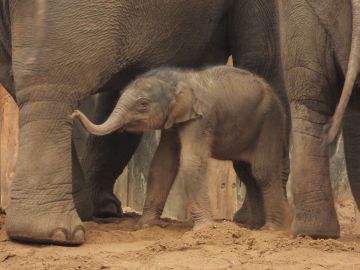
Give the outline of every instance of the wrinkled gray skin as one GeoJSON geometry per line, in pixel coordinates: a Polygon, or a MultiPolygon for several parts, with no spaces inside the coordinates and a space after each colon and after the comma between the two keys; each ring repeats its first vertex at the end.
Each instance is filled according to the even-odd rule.
{"type": "Polygon", "coordinates": [[[359,1],[341,0],[291,0],[287,1],[278,1],[280,10],[282,35],[282,49],[284,75],[291,104],[292,123],[293,131],[292,138],[293,146],[291,166],[294,203],[295,209],[292,230],[296,235],[307,235],[315,237],[334,238],[339,237],[339,225],[335,211],[329,175],[329,153],[321,147],[334,140],[339,130],[343,112],[345,112],[343,127],[344,146],[347,170],[351,189],[358,207],[360,207],[360,168],[359,164],[360,156],[360,100],[359,91],[355,91],[352,95],[346,111],[346,104],[352,89],[359,87],[354,84],[359,72],[359,61],[360,51],[359,42],[360,34],[359,1]],[[323,132],[324,125],[330,121],[330,130],[325,139],[323,132]],[[334,112],[341,93],[343,93],[339,106],[334,118],[330,120],[334,112]]]}
{"type": "MultiPolygon", "coordinates": [[[[232,160],[236,171],[240,178],[242,169],[238,164],[246,163],[251,174],[253,183],[259,187],[262,207],[259,211],[264,211],[265,229],[280,229],[285,227],[287,212],[286,200],[283,193],[281,176],[283,153],[286,146],[285,114],[280,102],[266,82],[249,72],[226,66],[217,66],[199,71],[183,71],[164,68],[152,71],[138,78],[126,88],[108,119],[102,125],[94,125],[81,111],[74,111],[72,118],[78,117],[85,128],[94,135],[107,135],[119,129],[131,132],[143,132],[155,129],[163,129],[160,142],[150,168],[148,186],[143,215],[139,221],[141,226],[159,224],[163,208],[176,175],[180,174],[186,181],[186,189],[189,199],[189,207],[196,229],[212,221],[210,202],[208,196],[206,178],[207,164],[210,157],[222,160],[232,160]]],[[[259,209],[249,209],[254,212],[259,209]]]]}
{"type": "MultiPolygon", "coordinates": [[[[67,244],[81,244],[84,240],[84,228],[80,219],[88,219],[94,216],[121,215],[119,203],[112,192],[115,180],[122,171],[138,145],[141,134],[117,133],[102,137],[91,136],[87,141],[82,160],[79,162],[72,137],[73,125],[70,115],[85,98],[95,93],[101,93],[95,101],[94,121],[101,122],[107,118],[113,109],[122,87],[126,85],[137,75],[151,68],[164,65],[194,67],[209,64],[225,63],[229,55],[233,54],[234,64],[252,71],[268,80],[286,107],[286,96],[282,80],[277,27],[277,9],[275,1],[263,0],[250,1],[240,0],[225,0],[169,1],[163,0],[97,1],[47,0],[0,0],[0,80],[14,95],[20,108],[20,135],[18,160],[12,191],[11,206],[7,213],[6,230],[11,239],[28,241],[67,244]],[[89,181],[90,188],[83,187],[89,181]],[[87,201],[90,193],[92,202],[87,201]]],[[[245,211],[244,220],[252,220],[245,211]]],[[[284,170],[284,180],[289,172],[284,170]]]]}

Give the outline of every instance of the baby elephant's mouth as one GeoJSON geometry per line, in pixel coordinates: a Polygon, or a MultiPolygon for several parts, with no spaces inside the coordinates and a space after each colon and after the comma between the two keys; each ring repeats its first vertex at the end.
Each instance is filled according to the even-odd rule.
{"type": "Polygon", "coordinates": [[[131,122],[130,122],[126,124],[121,128],[120,127],[119,131],[138,132],[143,132],[144,130],[144,125],[141,120],[136,120],[131,122]]]}

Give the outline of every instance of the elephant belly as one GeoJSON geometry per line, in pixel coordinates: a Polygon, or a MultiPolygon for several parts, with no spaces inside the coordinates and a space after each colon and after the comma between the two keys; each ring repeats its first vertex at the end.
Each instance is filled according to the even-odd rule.
{"type": "Polygon", "coordinates": [[[237,133],[229,134],[223,134],[223,136],[215,140],[213,144],[212,153],[212,157],[219,160],[233,160],[250,161],[255,143],[255,137],[241,136],[237,133]]]}

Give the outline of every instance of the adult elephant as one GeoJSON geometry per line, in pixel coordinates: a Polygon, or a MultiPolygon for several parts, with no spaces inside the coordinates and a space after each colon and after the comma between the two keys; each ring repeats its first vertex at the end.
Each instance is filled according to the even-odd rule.
{"type": "MultiPolygon", "coordinates": [[[[339,225],[335,210],[329,174],[329,153],[322,148],[324,141],[323,127],[327,123],[334,112],[344,85],[344,90],[347,94],[353,87],[359,72],[359,65],[360,9],[358,0],[291,0],[287,1],[278,1],[280,10],[281,21],[284,77],[289,94],[293,129],[292,136],[293,146],[291,166],[293,192],[295,209],[292,231],[297,235],[309,235],[314,237],[335,238],[339,236],[339,225]]],[[[360,155],[360,97],[357,91],[352,97],[345,116],[343,130],[345,157],[351,189],[358,207],[360,207],[360,169],[359,165],[360,155]]],[[[340,117],[335,118],[335,126],[331,128],[330,140],[334,139],[340,117]]]]}
{"type": "MultiPolygon", "coordinates": [[[[286,105],[286,95],[284,91],[280,65],[276,2],[267,0],[248,1],[244,0],[227,0],[169,1],[163,0],[101,1],[86,2],[67,0],[62,1],[48,0],[2,0],[3,7],[1,13],[2,35],[6,36],[0,48],[2,70],[0,82],[9,81],[9,75],[13,74],[17,102],[20,108],[20,136],[18,162],[12,188],[11,205],[6,217],[6,230],[11,239],[38,242],[77,244],[84,242],[84,228],[79,217],[85,219],[93,214],[81,200],[79,183],[83,183],[83,176],[72,140],[73,123],[70,116],[73,111],[84,98],[95,93],[103,93],[97,101],[95,116],[97,121],[103,121],[112,110],[121,89],[138,74],[156,66],[167,65],[186,67],[194,67],[206,64],[225,63],[229,55],[233,54],[234,64],[266,77],[286,105]]],[[[98,216],[106,216],[120,210],[112,193],[112,188],[115,180],[129,160],[140,140],[140,135],[114,133],[104,138],[91,138],[84,155],[84,167],[85,175],[95,188],[94,211],[98,216]]],[[[154,204],[158,210],[164,206],[165,200],[160,195],[154,204]]],[[[258,196],[258,189],[254,187],[254,197],[258,196]]]]}

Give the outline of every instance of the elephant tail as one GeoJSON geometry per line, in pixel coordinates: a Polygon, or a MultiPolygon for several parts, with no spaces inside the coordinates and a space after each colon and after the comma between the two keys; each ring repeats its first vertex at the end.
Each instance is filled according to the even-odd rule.
{"type": "Polygon", "coordinates": [[[324,131],[326,135],[325,139],[327,144],[331,144],[335,139],[338,135],[347,105],[349,101],[357,78],[359,73],[360,65],[360,0],[352,0],[352,35],[351,48],[349,56],[347,71],[344,85],[340,99],[335,112],[332,118],[326,126],[325,125],[324,131]]]}

